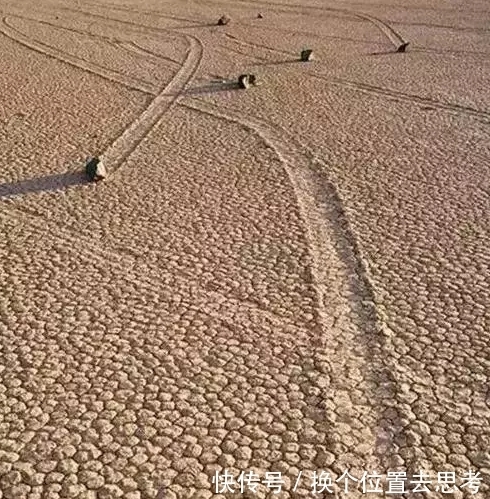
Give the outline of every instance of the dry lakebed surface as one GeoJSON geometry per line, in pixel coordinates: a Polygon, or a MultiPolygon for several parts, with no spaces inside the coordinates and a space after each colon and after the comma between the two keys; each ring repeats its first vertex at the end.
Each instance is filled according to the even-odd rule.
{"type": "Polygon", "coordinates": [[[93,0],[0,0],[0,499],[96,499],[323,498],[398,497],[418,499],[490,499],[490,3],[486,0],[93,0]],[[108,175],[101,181],[91,182],[83,168],[89,157],[99,158],[108,175]]]}

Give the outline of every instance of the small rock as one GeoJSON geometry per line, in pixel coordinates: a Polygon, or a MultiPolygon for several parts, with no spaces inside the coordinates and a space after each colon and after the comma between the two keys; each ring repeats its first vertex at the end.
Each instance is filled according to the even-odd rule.
{"type": "Polygon", "coordinates": [[[301,53],[301,61],[306,62],[311,61],[313,58],[313,50],[309,49],[303,49],[301,53]]]}
{"type": "Polygon", "coordinates": [[[258,13],[257,17],[258,19],[262,19],[263,17],[264,16],[260,13],[258,13]]]}
{"type": "Polygon", "coordinates": [[[220,17],[217,23],[217,25],[221,26],[229,24],[229,23],[231,20],[228,16],[224,15],[220,17]]]}
{"type": "Polygon", "coordinates": [[[244,74],[239,76],[238,81],[240,87],[244,89],[248,89],[251,85],[255,85],[256,83],[256,79],[255,75],[251,74],[244,74]]]}
{"type": "Polygon", "coordinates": [[[98,157],[94,157],[88,159],[86,163],[85,168],[86,173],[91,181],[99,181],[105,179],[107,176],[107,172],[105,167],[102,161],[98,157]]]}
{"type": "Polygon", "coordinates": [[[407,47],[409,44],[409,42],[404,42],[397,48],[396,52],[401,53],[405,52],[407,47]]]}

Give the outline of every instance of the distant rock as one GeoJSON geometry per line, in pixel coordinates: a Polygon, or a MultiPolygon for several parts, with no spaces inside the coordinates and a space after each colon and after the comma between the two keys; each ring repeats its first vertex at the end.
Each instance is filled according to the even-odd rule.
{"type": "Polygon", "coordinates": [[[228,16],[224,15],[220,17],[217,23],[217,25],[221,26],[229,24],[231,21],[231,20],[228,16]]]}
{"type": "Polygon", "coordinates": [[[258,19],[262,19],[263,17],[264,16],[260,13],[258,13],[257,17],[258,19]]]}
{"type": "Polygon", "coordinates": [[[93,157],[88,159],[85,165],[85,170],[87,175],[91,181],[96,181],[104,180],[107,176],[107,172],[105,167],[103,163],[98,157],[93,157]]]}
{"type": "Polygon", "coordinates": [[[407,47],[409,44],[409,42],[404,42],[398,47],[396,52],[401,53],[405,52],[407,47]]]}
{"type": "Polygon", "coordinates": [[[308,62],[306,61],[311,61],[313,58],[313,50],[309,49],[303,49],[301,53],[301,61],[308,62]]]}
{"type": "Polygon", "coordinates": [[[255,85],[256,83],[256,76],[252,74],[243,74],[239,76],[238,81],[240,87],[244,89],[248,89],[251,85],[255,85]]]}

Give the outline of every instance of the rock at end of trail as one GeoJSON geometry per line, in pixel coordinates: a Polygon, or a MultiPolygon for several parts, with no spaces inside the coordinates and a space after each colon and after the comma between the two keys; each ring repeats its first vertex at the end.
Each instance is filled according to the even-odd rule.
{"type": "Polygon", "coordinates": [[[256,76],[252,74],[243,74],[239,76],[238,81],[240,88],[246,89],[250,87],[251,85],[255,85],[256,83],[256,76]]]}
{"type": "Polygon", "coordinates": [[[301,51],[301,61],[308,62],[306,61],[311,61],[313,58],[313,50],[309,49],[305,49],[301,51]]]}
{"type": "Polygon", "coordinates": [[[409,43],[410,42],[404,42],[397,48],[397,52],[400,53],[401,53],[405,52],[407,47],[408,47],[409,43]]]}
{"type": "Polygon", "coordinates": [[[220,17],[217,23],[217,25],[222,26],[229,24],[231,20],[228,16],[224,15],[220,17]]]}
{"type": "Polygon", "coordinates": [[[85,170],[87,175],[91,181],[95,182],[103,180],[107,177],[107,171],[102,161],[97,157],[93,157],[88,159],[85,165],[85,170]]]}

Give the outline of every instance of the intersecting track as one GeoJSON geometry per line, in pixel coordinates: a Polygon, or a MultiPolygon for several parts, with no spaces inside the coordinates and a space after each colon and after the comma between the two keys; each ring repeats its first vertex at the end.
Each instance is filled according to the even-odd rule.
{"type": "MultiPolygon", "coordinates": [[[[275,2],[256,0],[238,0],[240,3],[258,5],[275,8],[280,7],[287,8],[286,12],[296,13],[299,8],[301,11],[308,10],[337,13],[355,17],[355,18],[370,22],[374,25],[397,47],[402,43],[405,43],[403,37],[385,22],[378,18],[361,12],[330,7],[321,7],[309,6],[279,2],[275,2]]],[[[213,0],[212,3],[224,3],[216,0],[213,0]]]]}
{"type": "MultiPolygon", "coordinates": [[[[482,118],[486,121],[490,121],[490,112],[480,110],[467,106],[456,104],[446,103],[429,98],[407,93],[400,92],[385,88],[338,78],[329,78],[320,73],[306,69],[303,72],[315,78],[321,79],[331,84],[383,97],[387,97],[396,100],[409,102],[413,104],[424,106],[431,106],[449,112],[482,118]]],[[[297,59],[297,54],[293,54],[289,52],[263,45],[241,40],[229,34],[226,33],[223,35],[237,44],[251,47],[255,49],[259,48],[282,56],[286,55],[290,56],[293,60],[297,59]]],[[[265,63],[271,63],[270,59],[258,56],[255,52],[255,54],[241,54],[265,63]]],[[[315,61],[315,64],[323,65],[319,61],[315,61]]],[[[224,45],[221,46],[224,48],[233,51],[224,45]]]]}
{"type": "MultiPolygon", "coordinates": [[[[103,40],[104,42],[113,47],[120,47],[129,52],[161,60],[166,60],[172,63],[180,66],[179,62],[171,58],[162,55],[142,47],[133,41],[127,41],[119,40],[112,36],[105,36],[99,33],[95,34],[89,31],[70,27],[63,26],[43,20],[28,17],[24,16],[16,15],[17,18],[35,22],[60,30],[78,34],[80,35],[89,37],[97,41],[103,40]]],[[[156,95],[157,91],[154,92],[156,95]]]]}
{"type": "Polygon", "coordinates": [[[51,46],[32,39],[24,34],[10,23],[9,19],[14,17],[21,18],[20,16],[3,16],[0,28],[0,32],[14,41],[46,56],[51,57],[82,70],[102,77],[110,81],[121,84],[128,88],[146,93],[154,96],[157,92],[155,85],[127,75],[122,75],[120,73],[86,60],[59,50],[51,46]]]}
{"type": "Polygon", "coordinates": [[[165,60],[175,65],[181,65],[178,61],[169,57],[159,54],[144,47],[133,41],[116,41],[117,45],[131,52],[158,60],[165,60]]]}
{"type": "Polygon", "coordinates": [[[195,37],[188,35],[184,35],[189,45],[189,52],[186,60],[181,68],[172,80],[157,96],[150,104],[146,110],[129,126],[102,155],[105,163],[113,173],[134,150],[166,111],[168,111],[179,97],[181,92],[185,89],[192,79],[198,68],[202,59],[203,49],[201,42],[195,37]]]}
{"type": "MultiPolygon", "coordinates": [[[[331,265],[345,270],[345,281],[349,283],[349,276],[355,275],[355,281],[357,322],[364,325],[364,329],[353,332],[364,346],[376,344],[375,351],[383,353],[391,349],[390,337],[385,333],[374,306],[374,290],[364,258],[343,209],[343,204],[334,184],[326,177],[325,168],[319,168],[312,159],[311,151],[303,151],[289,138],[285,139],[284,131],[273,127],[265,121],[222,112],[206,103],[194,101],[182,105],[187,108],[238,124],[258,135],[278,156],[294,187],[313,261],[312,272],[318,295],[318,320],[324,335],[317,346],[309,342],[308,332],[297,330],[291,331],[304,339],[305,349],[313,349],[312,356],[324,350],[327,342],[342,359],[342,364],[332,368],[332,385],[328,397],[340,397],[341,393],[350,391],[354,382],[349,376],[350,370],[360,370],[368,375],[368,379],[355,383],[357,389],[369,394],[369,378],[374,379],[378,385],[390,381],[397,383],[400,376],[396,364],[387,356],[373,356],[368,360],[359,358],[359,350],[353,351],[343,335],[351,327],[349,313],[343,312],[346,299],[335,295],[332,289],[331,265]]],[[[189,47],[187,59],[170,84],[161,91],[149,106],[103,154],[104,161],[111,170],[120,167],[166,111],[174,105],[195,74],[202,59],[203,48],[199,39],[185,34],[189,47]]],[[[403,432],[402,426],[385,427],[382,418],[383,401],[373,401],[372,407],[357,407],[356,401],[343,400],[349,417],[371,422],[369,442],[358,442],[371,447],[365,457],[372,468],[384,467],[383,457],[378,455],[377,444],[389,440],[388,448],[393,446],[393,440],[403,432]]],[[[129,256],[109,252],[111,258],[102,260],[124,269],[128,277],[142,287],[148,287],[162,276],[154,269],[146,268],[144,273],[130,270],[135,263],[129,256]]],[[[251,304],[238,301],[227,306],[231,314],[227,317],[218,307],[213,313],[214,317],[231,330],[237,317],[236,311],[246,309],[246,313],[260,314],[274,326],[284,322],[284,318],[279,318],[251,304]]],[[[87,239],[63,229],[61,233],[63,238],[72,243],[90,260],[102,250],[87,239]]],[[[334,432],[341,436],[349,422],[344,419],[339,426],[334,421],[334,432]]],[[[214,296],[200,290],[201,299],[210,302],[214,296]]],[[[44,220],[30,216],[29,220],[44,228],[44,220]]],[[[283,338],[272,335],[268,342],[283,342],[283,338]]],[[[171,286],[167,286],[165,293],[170,300],[173,295],[171,286]]],[[[222,303],[224,298],[216,293],[216,303],[222,303]]],[[[12,209],[12,217],[16,219],[20,212],[12,209]]],[[[349,312],[353,310],[352,304],[347,304],[349,312]]],[[[407,463],[415,468],[417,463],[407,463]]]]}
{"type": "MultiPolygon", "coordinates": [[[[340,18],[349,17],[353,20],[368,21],[373,24],[397,47],[404,42],[403,37],[389,25],[391,24],[410,25],[419,25],[424,23],[412,23],[392,21],[385,21],[370,15],[356,11],[341,9],[336,9],[325,7],[315,7],[301,6],[301,10],[306,8],[326,10],[332,14],[338,13],[340,18]]],[[[189,28],[201,27],[202,23],[196,20],[164,14],[158,11],[141,11],[130,7],[112,4],[103,5],[89,1],[88,5],[109,8],[126,12],[142,13],[163,18],[176,19],[192,23],[189,28]]],[[[411,52],[421,52],[438,53],[464,56],[468,55],[490,56],[489,52],[451,50],[446,50],[429,47],[412,47],[411,52]]],[[[284,32],[303,34],[320,38],[326,38],[344,40],[359,43],[367,42],[369,40],[359,40],[337,36],[323,35],[292,30],[288,30],[267,26],[267,29],[272,29],[284,32]]],[[[264,2],[253,2],[254,3],[262,3],[273,6],[275,12],[292,13],[303,15],[305,12],[292,10],[295,5],[264,2]],[[278,9],[279,4],[290,7],[278,9]]],[[[428,27],[463,31],[488,32],[489,30],[482,28],[481,29],[427,24],[428,27]]],[[[234,23],[247,27],[258,28],[259,26],[243,22],[238,19],[234,23]]],[[[215,0],[207,0],[205,3],[211,4],[222,3],[215,0]]],[[[253,3],[252,0],[241,0],[242,3],[253,3]]],[[[398,6],[404,8],[408,8],[405,6],[398,6]]]]}
{"type": "MultiPolygon", "coordinates": [[[[200,64],[203,50],[201,42],[196,38],[190,35],[182,35],[188,43],[189,48],[186,60],[172,80],[163,90],[159,91],[156,86],[102,67],[58,50],[40,42],[34,41],[9,24],[6,18],[3,18],[3,25],[0,29],[6,36],[32,49],[70,64],[89,72],[97,74],[107,79],[121,83],[130,88],[140,90],[156,96],[149,106],[108,148],[102,155],[106,166],[113,172],[126,160],[161,117],[173,104],[192,79],[200,64]]],[[[160,56],[134,44],[133,48],[156,57],[160,56]]],[[[57,26],[53,27],[83,34],[87,33],[57,26]]],[[[168,30],[159,29],[160,33],[168,30]]],[[[44,21],[38,21],[47,24],[51,24],[44,21]]]]}
{"type": "MultiPolygon", "coordinates": [[[[110,17],[106,15],[98,14],[90,11],[86,11],[78,8],[68,7],[59,7],[59,9],[64,11],[73,12],[98,19],[101,19],[106,22],[110,22],[118,24],[122,24],[140,33],[149,34],[158,34],[167,33],[173,29],[178,29],[173,27],[166,28],[151,26],[126,20],[110,17]]],[[[187,22],[192,22],[196,23],[196,21],[187,20],[187,22]]],[[[169,16],[165,16],[161,15],[160,17],[167,17],[172,18],[169,16]]]]}
{"type": "Polygon", "coordinates": [[[127,6],[114,4],[110,3],[106,3],[102,4],[94,2],[84,2],[85,5],[108,9],[140,14],[145,14],[162,18],[194,23],[197,25],[202,25],[202,20],[195,20],[179,16],[171,15],[166,13],[164,14],[157,11],[149,10],[145,10],[133,8],[127,6]]]}
{"type": "MultiPolygon", "coordinates": [[[[158,94],[148,107],[108,148],[102,155],[104,162],[113,174],[119,168],[140,143],[165,112],[169,110],[193,78],[201,62],[203,51],[202,43],[196,37],[189,35],[183,35],[189,46],[187,57],[184,63],[170,83],[162,90],[158,94]]],[[[114,19],[76,9],[63,8],[66,10],[78,12],[92,17],[101,18],[106,21],[113,21],[129,25],[135,28],[141,28],[160,33],[170,31],[169,29],[145,27],[136,23],[114,19]]]]}

